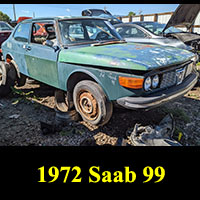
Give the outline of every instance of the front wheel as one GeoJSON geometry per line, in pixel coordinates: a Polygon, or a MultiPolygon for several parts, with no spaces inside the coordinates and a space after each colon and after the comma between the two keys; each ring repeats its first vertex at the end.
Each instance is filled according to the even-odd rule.
{"type": "Polygon", "coordinates": [[[108,100],[104,92],[100,86],[95,82],[87,80],[86,80],[79,82],[75,87],[73,93],[73,99],[76,110],[77,110],[83,119],[85,121],[93,125],[105,125],[110,119],[112,115],[113,110],[113,106],[112,102],[108,100]]]}

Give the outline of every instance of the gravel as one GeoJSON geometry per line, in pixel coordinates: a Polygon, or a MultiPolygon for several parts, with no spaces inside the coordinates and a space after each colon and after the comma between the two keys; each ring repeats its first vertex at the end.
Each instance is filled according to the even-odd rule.
{"type": "Polygon", "coordinates": [[[136,123],[144,125],[157,125],[167,113],[172,113],[175,119],[176,127],[173,138],[179,141],[183,146],[200,146],[200,87],[198,85],[190,92],[179,100],[156,109],[146,112],[133,111],[119,108],[114,108],[114,113],[109,123],[102,127],[91,126],[81,120],[75,122],[71,122],[67,124],[60,130],[52,134],[46,134],[44,135],[41,129],[41,121],[51,125],[55,123],[56,115],[54,108],[54,89],[46,85],[35,82],[31,83],[27,83],[24,87],[14,89],[12,94],[5,98],[0,99],[0,146],[77,146],[81,145],[85,146],[104,145],[116,145],[120,138],[124,138],[126,142],[130,144],[130,141],[128,136],[136,123]]]}

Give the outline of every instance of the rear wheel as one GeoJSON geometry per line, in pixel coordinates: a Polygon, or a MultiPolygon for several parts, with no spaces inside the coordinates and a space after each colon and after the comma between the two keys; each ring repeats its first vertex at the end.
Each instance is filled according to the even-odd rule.
{"type": "Polygon", "coordinates": [[[0,64],[0,97],[3,97],[8,95],[11,91],[11,86],[14,86],[15,82],[16,72],[14,68],[12,67],[7,63],[5,63],[1,61],[0,64]]]}
{"type": "Polygon", "coordinates": [[[107,123],[110,119],[112,115],[113,110],[113,106],[112,102],[108,100],[105,94],[100,86],[95,82],[87,80],[85,80],[80,82],[75,86],[73,94],[73,99],[75,107],[77,111],[82,116],[83,120],[93,125],[103,125],[107,123]]]}

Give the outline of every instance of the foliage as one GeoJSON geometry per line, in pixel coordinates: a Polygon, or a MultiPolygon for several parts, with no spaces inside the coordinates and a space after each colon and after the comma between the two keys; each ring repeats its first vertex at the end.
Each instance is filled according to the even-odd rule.
{"type": "Polygon", "coordinates": [[[8,21],[10,21],[10,17],[6,14],[1,11],[0,12],[0,21],[10,22],[8,21]]]}
{"type": "Polygon", "coordinates": [[[137,14],[135,13],[131,11],[130,11],[128,15],[130,17],[131,16],[135,16],[137,14]]]}

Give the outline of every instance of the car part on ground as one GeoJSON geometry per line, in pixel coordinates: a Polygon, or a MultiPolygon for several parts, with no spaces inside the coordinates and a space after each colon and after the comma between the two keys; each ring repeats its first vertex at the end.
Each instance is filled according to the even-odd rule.
{"type": "Polygon", "coordinates": [[[66,112],[61,112],[57,110],[55,110],[56,113],[54,121],[52,123],[48,123],[41,121],[40,122],[40,127],[43,135],[56,134],[54,133],[62,131],[63,128],[67,126],[71,123],[80,120],[80,116],[79,115],[76,111],[77,110],[73,110],[66,112]]]}
{"type": "Polygon", "coordinates": [[[74,106],[72,96],[69,92],[65,92],[61,90],[57,90],[56,88],[55,92],[55,96],[54,94],[55,99],[55,103],[56,109],[57,109],[61,112],[67,112],[71,110],[74,106]]]}
{"type": "Polygon", "coordinates": [[[175,122],[172,115],[168,114],[159,124],[159,125],[154,127],[150,126],[142,126],[138,124],[137,123],[134,127],[134,129],[130,136],[131,141],[134,147],[135,146],[181,146],[181,144],[176,141],[172,138],[175,128],[175,122]]]}

